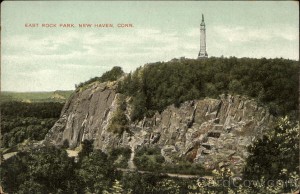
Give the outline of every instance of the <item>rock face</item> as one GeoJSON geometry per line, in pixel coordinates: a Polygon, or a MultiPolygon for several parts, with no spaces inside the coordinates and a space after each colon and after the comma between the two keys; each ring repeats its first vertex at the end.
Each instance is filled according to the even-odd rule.
{"type": "MultiPolygon", "coordinates": [[[[57,121],[50,131],[46,136],[45,141],[57,145],[63,145],[66,141],[70,148],[74,148],[79,146],[80,142],[86,139],[94,139],[98,140],[103,132],[103,130],[107,128],[108,122],[110,118],[110,113],[114,112],[115,106],[115,100],[117,95],[115,91],[115,84],[113,83],[108,84],[104,83],[96,83],[87,89],[83,91],[78,91],[73,94],[69,99],[65,105],[62,111],[60,119],[57,121]]],[[[96,142],[102,142],[100,140],[96,142]]]]}
{"type": "MultiPolygon", "coordinates": [[[[60,118],[47,135],[45,141],[59,145],[63,145],[66,141],[70,148],[75,148],[85,139],[94,139],[94,147],[106,151],[112,147],[127,146],[134,150],[139,146],[152,145],[158,145],[161,149],[162,154],[168,162],[174,162],[176,157],[183,157],[190,161],[203,164],[208,169],[212,169],[225,166],[230,166],[236,173],[240,172],[248,155],[246,147],[251,144],[254,139],[260,137],[265,129],[269,128],[272,124],[273,118],[266,109],[259,106],[255,101],[242,96],[221,95],[219,99],[214,99],[206,98],[202,100],[189,101],[181,104],[179,108],[172,106],[167,107],[161,114],[157,113],[151,118],[145,118],[140,122],[130,123],[129,132],[124,132],[121,136],[110,132],[107,129],[111,118],[114,112],[117,108],[118,95],[115,91],[116,83],[96,83],[89,88],[83,91],[78,91],[74,93],[64,107],[60,118]]],[[[126,114],[130,114],[128,110],[126,114]]]]}

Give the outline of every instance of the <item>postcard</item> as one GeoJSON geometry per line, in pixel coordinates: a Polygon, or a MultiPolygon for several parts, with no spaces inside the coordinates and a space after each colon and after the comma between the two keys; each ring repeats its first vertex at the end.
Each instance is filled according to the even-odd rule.
{"type": "Polygon", "coordinates": [[[299,2],[292,1],[5,1],[1,3],[1,90],[0,193],[198,193],[299,193],[299,2]]]}

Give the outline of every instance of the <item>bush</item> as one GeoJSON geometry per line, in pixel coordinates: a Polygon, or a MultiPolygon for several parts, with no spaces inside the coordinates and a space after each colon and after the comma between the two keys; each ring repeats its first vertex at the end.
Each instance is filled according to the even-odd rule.
{"type": "Polygon", "coordinates": [[[115,175],[114,168],[111,162],[106,154],[99,150],[95,150],[92,152],[87,156],[84,156],[80,161],[80,162],[76,171],[76,175],[78,183],[76,184],[80,185],[80,189],[82,190],[78,193],[101,193],[105,190],[108,190],[112,184],[113,180],[115,179],[115,175]]]}
{"type": "Polygon", "coordinates": [[[116,66],[111,69],[111,70],[106,72],[100,77],[96,77],[92,78],[89,80],[85,82],[79,84],[75,86],[77,90],[77,88],[83,88],[87,86],[92,83],[97,81],[102,83],[103,82],[111,81],[115,81],[121,77],[124,73],[121,67],[116,66]]]}
{"type": "Polygon", "coordinates": [[[287,180],[292,177],[287,177],[286,174],[291,174],[298,171],[299,167],[299,123],[293,122],[288,119],[288,117],[280,118],[277,124],[273,129],[268,131],[268,133],[264,135],[262,139],[258,139],[253,145],[249,147],[249,151],[250,155],[247,159],[244,174],[245,178],[251,180],[259,180],[262,176],[267,180],[287,180]]]}
{"type": "Polygon", "coordinates": [[[121,148],[116,148],[112,149],[109,153],[109,160],[113,161],[116,167],[123,168],[127,168],[128,166],[128,161],[130,158],[131,150],[130,148],[126,148],[120,147],[121,148]]]}
{"type": "Polygon", "coordinates": [[[128,128],[129,121],[125,113],[126,109],[126,104],[124,96],[120,96],[118,100],[118,105],[117,103],[118,108],[117,109],[114,113],[111,120],[109,125],[108,127],[108,131],[115,133],[119,135],[122,135],[124,131],[128,131],[129,127],[128,128]]]}

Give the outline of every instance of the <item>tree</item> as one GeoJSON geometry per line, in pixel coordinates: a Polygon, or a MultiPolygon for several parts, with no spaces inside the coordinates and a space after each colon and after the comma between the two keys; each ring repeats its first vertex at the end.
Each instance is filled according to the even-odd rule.
{"type": "Polygon", "coordinates": [[[0,167],[0,179],[1,185],[6,192],[10,193],[14,193],[18,191],[19,190],[19,186],[29,179],[28,168],[27,162],[29,157],[28,153],[21,152],[16,155],[15,156],[8,159],[3,162],[0,167]]]}
{"type": "Polygon", "coordinates": [[[114,180],[114,175],[115,173],[114,168],[110,161],[109,162],[108,157],[106,154],[99,150],[95,150],[88,155],[83,157],[83,158],[78,165],[78,169],[76,170],[77,180],[78,180],[80,185],[83,189],[84,193],[89,192],[96,193],[100,193],[104,191],[109,189],[112,183],[112,180],[114,180]]]}
{"type": "Polygon", "coordinates": [[[114,194],[122,194],[124,192],[122,184],[116,179],[113,184],[112,186],[111,193],[114,194]]]}
{"type": "Polygon", "coordinates": [[[89,156],[89,154],[93,152],[93,142],[94,142],[93,140],[89,140],[85,139],[81,144],[81,150],[78,154],[79,158],[82,159],[84,158],[82,157],[89,156]]]}
{"type": "Polygon", "coordinates": [[[114,113],[109,125],[108,130],[119,135],[122,135],[124,131],[128,131],[128,127],[129,121],[125,113],[126,109],[126,103],[125,99],[123,95],[121,95],[120,97],[119,95],[117,106],[118,106],[116,111],[114,113]]]}
{"type": "Polygon", "coordinates": [[[100,78],[100,81],[103,82],[110,81],[114,81],[121,77],[124,73],[121,67],[117,66],[113,67],[110,71],[105,72],[100,78]]]}
{"type": "Polygon", "coordinates": [[[20,152],[15,156],[8,159],[3,162],[0,167],[1,179],[1,184],[3,184],[4,190],[9,193],[17,193],[15,192],[24,193],[72,193],[70,186],[70,182],[74,181],[74,164],[73,159],[68,157],[66,151],[58,149],[54,147],[45,147],[34,150],[31,150],[31,152],[20,152]]]}
{"type": "MultiPolygon", "coordinates": [[[[247,158],[247,162],[244,173],[245,178],[249,180],[260,180],[261,177],[263,177],[267,180],[288,180],[292,177],[288,175],[290,175],[297,171],[299,167],[299,123],[290,121],[287,116],[279,119],[277,124],[274,128],[270,129],[266,135],[264,135],[262,139],[258,139],[254,144],[255,145],[249,147],[250,156],[247,158]]],[[[291,185],[286,185],[285,192],[289,192],[291,185]]]]}
{"type": "Polygon", "coordinates": [[[134,120],[139,120],[152,115],[156,111],[161,112],[169,105],[174,104],[178,107],[183,101],[198,99],[202,97],[217,97],[221,94],[227,93],[245,95],[255,98],[262,103],[270,107],[272,113],[280,116],[289,115],[293,115],[297,109],[298,95],[298,65],[297,61],[286,60],[282,59],[257,59],[243,58],[239,59],[233,57],[229,58],[210,58],[204,61],[195,60],[173,61],[163,63],[159,62],[145,65],[143,68],[139,68],[135,71],[127,76],[120,83],[120,88],[118,91],[133,98],[131,102],[133,109],[131,117],[134,120]]]}
{"type": "Polygon", "coordinates": [[[96,77],[92,78],[89,80],[85,82],[81,83],[77,85],[75,85],[76,89],[79,88],[85,88],[83,87],[87,86],[92,83],[97,81],[100,82],[115,81],[121,77],[124,73],[121,67],[116,66],[111,69],[111,70],[106,72],[100,77],[96,77]]]}
{"type": "Polygon", "coordinates": [[[60,190],[64,190],[67,189],[67,181],[74,177],[74,162],[72,158],[69,158],[66,151],[53,147],[45,147],[40,149],[32,151],[29,155],[30,158],[27,163],[29,171],[29,174],[33,181],[41,184],[46,186],[49,190],[49,192],[56,192],[60,190]]]}

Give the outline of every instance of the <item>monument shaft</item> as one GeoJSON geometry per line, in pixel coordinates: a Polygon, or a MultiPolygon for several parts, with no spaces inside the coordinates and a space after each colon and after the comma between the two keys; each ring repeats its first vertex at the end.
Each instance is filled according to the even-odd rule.
{"type": "Polygon", "coordinates": [[[204,17],[202,13],[202,21],[200,25],[200,50],[198,56],[198,58],[206,58],[208,57],[206,49],[206,30],[205,26],[204,17]]]}

